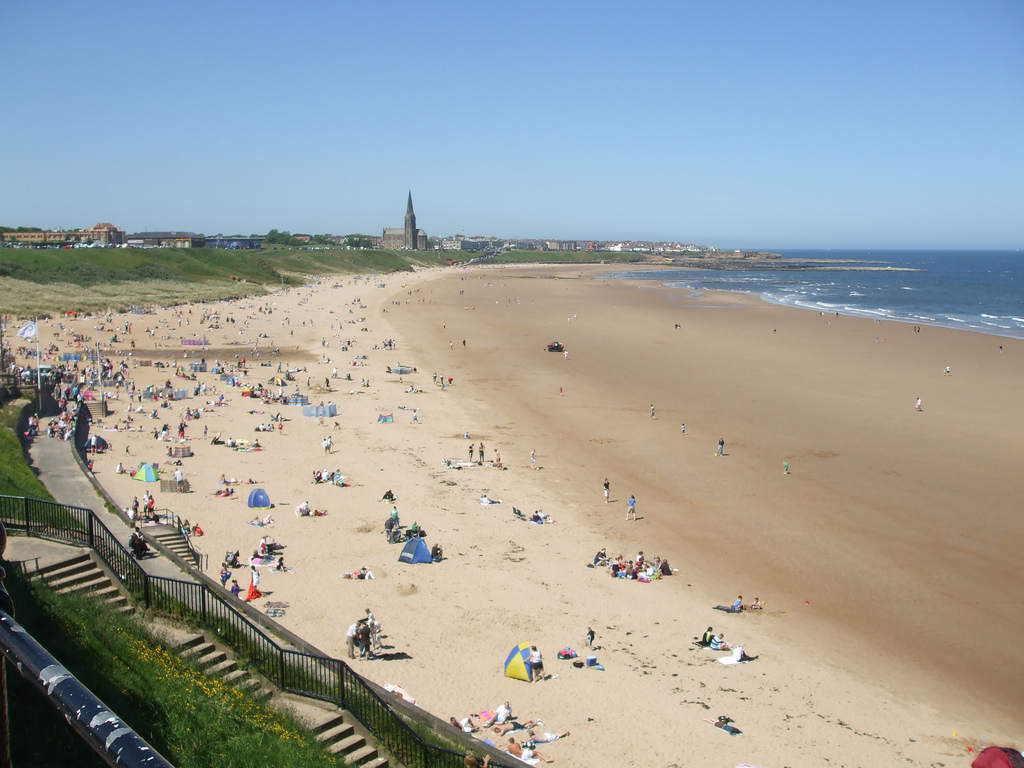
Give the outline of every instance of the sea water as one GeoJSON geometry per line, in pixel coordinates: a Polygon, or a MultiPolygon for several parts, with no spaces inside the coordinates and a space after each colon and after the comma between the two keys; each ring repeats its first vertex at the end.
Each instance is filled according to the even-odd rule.
{"type": "Polygon", "coordinates": [[[754,294],[767,301],[781,305],[923,325],[933,325],[1024,339],[1024,251],[869,251],[789,250],[777,252],[801,269],[681,270],[675,269],[615,272],[609,278],[659,280],[668,286],[685,287],[697,293],[708,290],[736,291],[754,294]],[[848,268],[824,270],[823,266],[848,268]]]}

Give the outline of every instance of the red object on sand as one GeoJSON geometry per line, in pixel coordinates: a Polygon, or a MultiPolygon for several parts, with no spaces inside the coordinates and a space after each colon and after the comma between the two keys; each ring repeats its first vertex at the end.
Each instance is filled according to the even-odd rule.
{"type": "MultiPolygon", "coordinates": [[[[994,746],[983,749],[971,764],[972,768],[1024,768],[1024,758],[1018,750],[1011,748],[994,746]]],[[[968,747],[968,751],[973,751],[973,747],[968,747]]]]}
{"type": "Polygon", "coordinates": [[[256,588],[254,584],[250,583],[248,591],[245,600],[250,601],[262,597],[262,593],[256,588]]]}

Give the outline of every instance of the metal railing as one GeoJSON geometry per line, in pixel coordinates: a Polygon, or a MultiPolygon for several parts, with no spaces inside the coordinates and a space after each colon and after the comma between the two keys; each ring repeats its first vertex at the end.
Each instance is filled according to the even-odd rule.
{"type": "Polygon", "coordinates": [[[0,649],[11,664],[40,696],[44,697],[61,713],[72,728],[99,757],[110,766],[125,766],[129,768],[173,768],[172,764],[164,758],[136,732],[131,729],[27,632],[7,614],[0,610],[0,649]]]}
{"type": "MultiPolygon", "coordinates": [[[[202,583],[156,576],[146,573],[126,548],[91,510],[47,501],[0,495],[0,519],[10,532],[56,540],[90,547],[127,590],[149,609],[187,619],[214,633],[281,690],[333,703],[351,712],[395,758],[411,768],[464,768],[465,754],[424,741],[381,697],[373,687],[341,660],[284,648],[236,608],[237,599],[202,583]]],[[[500,762],[491,762],[497,768],[503,768],[500,762]]]]}

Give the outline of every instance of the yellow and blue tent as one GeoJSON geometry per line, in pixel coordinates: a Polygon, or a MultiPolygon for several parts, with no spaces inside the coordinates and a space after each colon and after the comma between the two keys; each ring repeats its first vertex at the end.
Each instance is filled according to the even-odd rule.
{"type": "Polygon", "coordinates": [[[159,480],[159,475],[152,465],[146,463],[142,463],[134,476],[134,479],[145,482],[155,482],[159,480]]]}
{"type": "Polygon", "coordinates": [[[519,643],[510,652],[504,664],[504,675],[510,677],[528,682],[532,682],[532,670],[530,662],[531,648],[531,643],[519,643]]]}

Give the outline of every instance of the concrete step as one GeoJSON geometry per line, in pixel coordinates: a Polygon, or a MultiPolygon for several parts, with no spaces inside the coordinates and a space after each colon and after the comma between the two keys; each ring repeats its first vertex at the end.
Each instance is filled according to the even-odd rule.
{"type": "Polygon", "coordinates": [[[313,734],[319,734],[332,729],[337,726],[345,723],[345,719],[343,715],[339,714],[332,714],[312,728],[313,734]]]}
{"type": "Polygon", "coordinates": [[[180,653],[188,649],[205,642],[205,636],[200,633],[190,637],[178,645],[175,650],[176,650],[180,653]]]}
{"type": "Polygon", "coordinates": [[[215,650],[197,658],[196,662],[199,668],[204,671],[209,667],[227,660],[227,654],[224,652],[219,650],[215,650]]]}
{"type": "Polygon", "coordinates": [[[54,575],[46,580],[46,584],[53,590],[58,591],[100,578],[106,578],[102,571],[92,563],[90,562],[88,566],[77,568],[72,572],[62,572],[54,575]]]}
{"type": "Polygon", "coordinates": [[[94,578],[87,581],[83,581],[70,585],[63,585],[53,590],[59,594],[77,594],[84,595],[107,589],[111,587],[110,579],[101,573],[97,573],[94,578]]]}
{"type": "Polygon", "coordinates": [[[31,576],[34,577],[40,576],[47,580],[51,574],[58,572],[65,571],[69,572],[76,567],[80,566],[85,563],[87,563],[95,567],[89,555],[87,554],[81,554],[65,560],[42,567],[35,571],[32,571],[31,576]]]}
{"type": "Polygon", "coordinates": [[[355,733],[353,726],[348,723],[342,722],[326,730],[316,734],[316,740],[324,744],[333,744],[343,740],[349,737],[355,733]]]}
{"type": "Polygon", "coordinates": [[[238,681],[248,677],[248,672],[236,668],[236,669],[228,673],[223,676],[223,682],[233,685],[238,681]]]}
{"type": "Polygon", "coordinates": [[[246,677],[233,686],[238,690],[244,692],[251,692],[260,686],[260,682],[247,674],[246,677]]]}
{"type": "Polygon", "coordinates": [[[388,768],[389,764],[388,758],[380,756],[375,757],[366,762],[362,763],[362,768],[388,768]]]}
{"type": "Polygon", "coordinates": [[[274,696],[275,692],[274,688],[267,687],[261,689],[253,694],[251,695],[256,699],[265,703],[269,701],[274,696]]]}
{"type": "Polygon", "coordinates": [[[217,677],[231,672],[237,670],[237,663],[232,659],[225,659],[225,660],[207,667],[203,670],[205,675],[212,677],[217,677]]]}
{"type": "Polygon", "coordinates": [[[377,757],[378,753],[377,748],[367,745],[352,751],[345,754],[346,763],[350,765],[361,765],[377,757]]]}
{"type": "Polygon", "coordinates": [[[179,651],[179,655],[183,658],[190,658],[195,659],[212,652],[217,648],[211,643],[207,642],[203,642],[196,645],[191,646],[183,651],[179,651]]]}
{"type": "Polygon", "coordinates": [[[366,742],[364,737],[358,734],[354,734],[336,742],[329,747],[327,751],[332,754],[347,754],[365,746],[366,742]]]}

